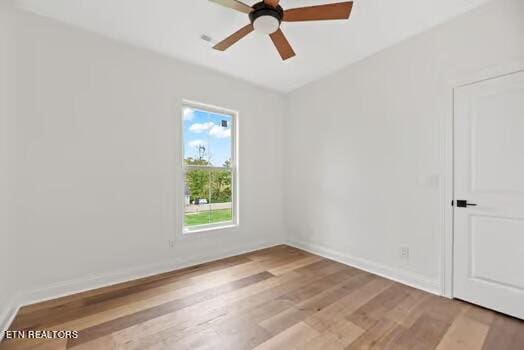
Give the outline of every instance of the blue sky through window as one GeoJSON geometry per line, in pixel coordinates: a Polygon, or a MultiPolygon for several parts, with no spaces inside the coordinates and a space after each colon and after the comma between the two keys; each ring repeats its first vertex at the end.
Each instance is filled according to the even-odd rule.
{"type": "Polygon", "coordinates": [[[185,159],[189,158],[198,159],[202,156],[206,160],[210,162],[213,166],[223,166],[226,161],[231,159],[231,136],[232,116],[198,110],[187,107],[183,109],[184,157],[185,159]]]}

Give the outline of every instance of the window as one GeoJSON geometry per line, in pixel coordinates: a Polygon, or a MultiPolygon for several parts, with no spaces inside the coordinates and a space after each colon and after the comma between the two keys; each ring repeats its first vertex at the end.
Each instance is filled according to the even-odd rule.
{"type": "Polygon", "coordinates": [[[183,107],[183,134],[184,152],[183,156],[184,180],[184,233],[192,232],[234,225],[238,223],[236,196],[237,171],[236,154],[236,113],[192,103],[186,103],[183,107]]]}

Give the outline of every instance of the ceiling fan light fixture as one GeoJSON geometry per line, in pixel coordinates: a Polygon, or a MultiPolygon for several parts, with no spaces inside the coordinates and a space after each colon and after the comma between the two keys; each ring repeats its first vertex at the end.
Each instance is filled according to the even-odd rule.
{"type": "Polygon", "coordinates": [[[280,27],[283,17],[283,9],[279,6],[274,7],[268,5],[263,2],[259,2],[253,6],[253,11],[249,15],[252,24],[255,32],[267,35],[275,33],[280,27]]]}
{"type": "Polygon", "coordinates": [[[257,33],[266,34],[272,34],[278,30],[280,26],[280,22],[277,18],[270,15],[264,15],[257,18],[253,21],[253,25],[255,30],[257,33]]]}

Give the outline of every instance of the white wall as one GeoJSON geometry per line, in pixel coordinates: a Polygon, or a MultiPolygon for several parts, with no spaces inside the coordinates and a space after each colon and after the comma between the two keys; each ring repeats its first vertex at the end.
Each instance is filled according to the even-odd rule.
{"type": "MultiPolygon", "coordinates": [[[[523,3],[518,0],[499,0],[400,44],[284,97],[228,77],[23,12],[16,13],[16,69],[7,69],[16,72],[16,123],[10,132],[11,173],[16,175],[16,183],[9,184],[14,196],[12,228],[17,228],[8,249],[16,252],[16,260],[7,264],[17,267],[17,277],[10,282],[22,303],[145,273],[281,242],[286,236],[296,244],[341,257],[361,265],[433,289],[438,288],[440,272],[439,252],[441,241],[442,192],[442,122],[451,116],[450,80],[486,67],[523,58],[523,3]],[[173,249],[168,246],[180,226],[175,217],[177,165],[180,160],[179,115],[183,97],[240,111],[241,228],[214,232],[176,241],[173,249]],[[399,246],[410,246],[411,254],[408,264],[399,259],[399,246]]],[[[4,22],[0,19],[0,42],[5,39],[4,22]]]]}
{"type": "Polygon", "coordinates": [[[445,167],[441,138],[445,121],[451,118],[451,82],[479,70],[524,58],[524,2],[520,0],[503,0],[491,3],[357,63],[333,75],[295,91],[289,98],[289,112],[285,119],[285,198],[285,208],[288,238],[300,246],[324,252],[429,289],[438,290],[440,282],[440,246],[443,237],[442,214],[447,203],[441,197],[445,167]],[[410,247],[409,263],[400,259],[400,246],[410,247]]]}
{"type": "Polygon", "coordinates": [[[90,288],[96,283],[128,277],[134,273],[156,271],[160,268],[172,269],[176,266],[281,242],[283,236],[281,155],[282,145],[281,124],[284,97],[205,69],[199,68],[39,17],[21,12],[16,17],[17,66],[16,195],[17,253],[20,279],[16,283],[24,301],[70,291],[72,286],[90,288]],[[181,179],[177,174],[180,159],[180,116],[182,99],[189,99],[240,111],[240,228],[213,232],[178,240],[172,249],[167,242],[175,236],[180,225],[175,218],[175,200],[181,179]],[[120,270],[124,274],[109,277],[120,270]]]}
{"type": "Polygon", "coordinates": [[[11,234],[9,224],[9,187],[10,173],[11,169],[9,165],[9,134],[8,129],[11,125],[14,104],[13,87],[13,58],[12,54],[13,34],[13,16],[11,4],[7,1],[0,1],[0,331],[8,318],[12,307],[13,290],[12,287],[12,276],[15,274],[10,247],[11,234]]]}

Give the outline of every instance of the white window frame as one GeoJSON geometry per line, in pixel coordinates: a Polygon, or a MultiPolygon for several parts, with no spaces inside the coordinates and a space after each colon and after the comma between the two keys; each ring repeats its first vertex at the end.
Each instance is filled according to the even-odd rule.
{"type": "Polygon", "coordinates": [[[182,236],[185,236],[210,231],[229,229],[235,228],[239,226],[239,213],[238,158],[238,112],[233,110],[193,101],[183,100],[180,112],[181,137],[182,143],[180,165],[180,173],[182,176],[181,186],[182,186],[178,202],[182,204],[180,208],[181,227],[182,236]],[[230,168],[232,179],[232,220],[227,222],[201,225],[190,227],[185,227],[185,207],[184,203],[185,183],[185,172],[187,168],[215,169],[226,169],[222,167],[210,166],[186,166],[184,160],[185,150],[184,127],[184,109],[186,108],[230,116],[232,121],[231,130],[231,163],[230,168]]]}

